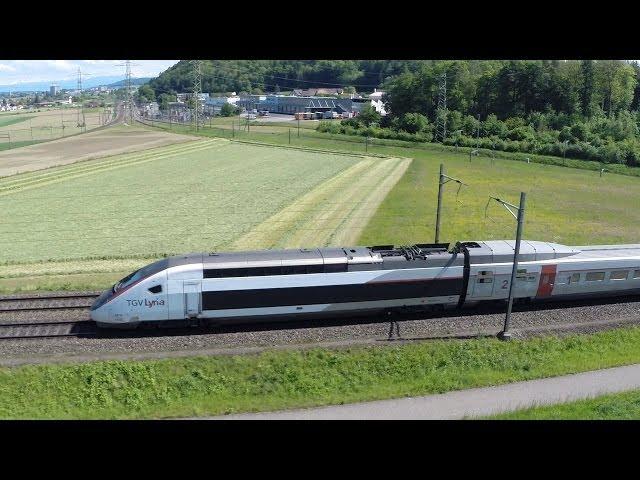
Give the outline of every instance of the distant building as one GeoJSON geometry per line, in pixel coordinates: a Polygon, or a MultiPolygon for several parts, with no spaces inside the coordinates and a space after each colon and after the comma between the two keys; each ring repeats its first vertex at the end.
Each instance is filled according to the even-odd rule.
{"type": "Polygon", "coordinates": [[[60,87],[57,85],[51,85],[50,88],[49,92],[52,97],[56,96],[60,91],[60,87]]]}
{"type": "Polygon", "coordinates": [[[145,103],[140,106],[141,112],[143,116],[148,117],[154,117],[158,115],[159,113],[159,106],[157,102],[148,102],[150,103],[145,103]]]}
{"type": "Polygon", "coordinates": [[[341,95],[345,91],[341,88],[310,88],[308,89],[295,89],[291,92],[293,96],[305,97],[322,96],[326,95],[329,96],[341,95]]]}
{"type": "Polygon", "coordinates": [[[237,96],[234,95],[226,97],[208,97],[204,104],[203,112],[208,115],[217,115],[220,111],[223,105],[227,104],[236,105],[241,98],[237,96]]]}
{"type": "Polygon", "coordinates": [[[345,98],[325,97],[305,97],[278,95],[266,95],[260,96],[255,95],[251,96],[243,97],[237,102],[238,106],[247,110],[266,110],[272,113],[293,114],[303,112],[335,112],[339,114],[350,113],[353,109],[353,100],[345,98]]]}
{"type": "Polygon", "coordinates": [[[387,114],[382,98],[385,93],[384,91],[379,91],[376,89],[374,89],[374,92],[369,95],[369,100],[371,101],[371,105],[376,109],[376,111],[382,115],[386,115],[387,114]]]}
{"type": "Polygon", "coordinates": [[[170,117],[173,121],[182,122],[189,122],[191,119],[191,111],[186,103],[182,102],[168,102],[168,113],[170,117]]]}

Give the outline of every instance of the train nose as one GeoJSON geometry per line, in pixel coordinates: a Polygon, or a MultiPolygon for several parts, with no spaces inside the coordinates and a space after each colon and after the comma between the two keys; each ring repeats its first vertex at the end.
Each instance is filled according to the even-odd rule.
{"type": "Polygon", "coordinates": [[[90,315],[92,320],[97,323],[104,323],[108,321],[108,309],[106,308],[98,308],[96,309],[92,309],[90,315]]]}

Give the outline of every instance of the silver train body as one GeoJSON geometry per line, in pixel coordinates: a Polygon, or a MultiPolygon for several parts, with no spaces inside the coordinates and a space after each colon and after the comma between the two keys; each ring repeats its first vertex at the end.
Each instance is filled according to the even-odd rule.
{"type": "MultiPolygon", "coordinates": [[[[501,301],[508,297],[514,249],[514,241],[459,242],[450,250],[448,244],[420,244],[404,247],[384,246],[205,253],[169,257],[146,266],[121,280],[97,299],[91,309],[91,317],[99,326],[132,328],[146,322],[201,324],[243,323],[298,318],[331,317],[383,311],[458,308],[488,301],[501,301]]],[[[522,241],[514,295],[517,300],[553,300],[584,296],[632,295],[640,293],[640,245],[612,245],[572,247],[539,241],[522,241]]]]}

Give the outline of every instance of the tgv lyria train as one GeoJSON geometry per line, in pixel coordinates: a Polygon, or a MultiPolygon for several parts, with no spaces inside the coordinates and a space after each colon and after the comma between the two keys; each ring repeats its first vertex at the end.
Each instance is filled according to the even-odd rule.
{"type": "MultiPolygon", "coordinates": [[[[509,292],[515,241],[472,241],[459,243],[449,250],[449,244],[421,244],[399,247],[391,246],[299,249],[217,253],[200,253],[166,258],[146,266],[122,279],[97,299],[91,308],[91,318],[104,327],[134,327],[147,322],[202,324],[242,323],[297,318],[324,317],[385,311],[464,307],[486,301],[505,300],[509,292]]],[[[522,241],[514,295],[517,300],[551,300],[579,296],[640,294],[640,245],[611,245],[572,247],[540,241],[522,241]]]]}

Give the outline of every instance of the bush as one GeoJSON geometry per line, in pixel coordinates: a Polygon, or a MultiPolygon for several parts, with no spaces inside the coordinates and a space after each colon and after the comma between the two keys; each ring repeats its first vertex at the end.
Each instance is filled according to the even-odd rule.
{"type": "Polygon", "coordinates": [[[220,114],[221,116],[228,117],[236,115],[239,113],[239,108],[231,104],[227,103],[226,103],[221,107],[220,114]]]}
{"type": "Polygon", "coordinates": [[[429,126],[429,121],[426,116],[418,113],[407,113],[402,116],[400,121],[398,125],[399,129],[411,134],[427,131],[429,126]]]}

